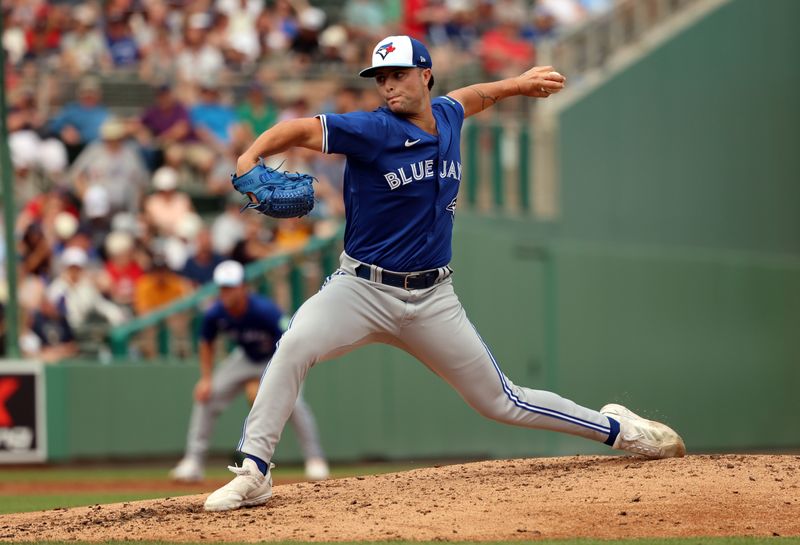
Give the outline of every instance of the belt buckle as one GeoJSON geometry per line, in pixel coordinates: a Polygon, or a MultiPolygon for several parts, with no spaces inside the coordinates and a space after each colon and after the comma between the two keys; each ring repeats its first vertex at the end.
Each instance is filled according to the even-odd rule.
{"type": "Polygon", "coordinates": [[[408,274],[404,276],[403,288],[406,290],[410,290],[410,288],[408,286],[408,281],[412,276],[412,274],[408,274]]]}

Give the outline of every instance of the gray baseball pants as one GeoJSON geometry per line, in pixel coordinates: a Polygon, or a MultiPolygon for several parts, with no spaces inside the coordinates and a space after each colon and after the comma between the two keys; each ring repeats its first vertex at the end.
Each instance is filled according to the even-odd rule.
{"type": "MultiPolygon", "coordinates": [[[[247,382],[261,378],[269,361],[256,364],[251,362],[242,349],[237,347],[231,354],[216,366],[213,376],[210,398],[206,403],[194,402],[188,432],[186,456],[203,463],[208,450],[214,425],[219,415],[244,388],[247,382]]],[[[320,442],[316,422],[309,406],[305,401],[300,391],[296,390],[293,395],[294,400],[282,422],[282,426],[289,417],[294,427],[305,459],[316,457],[325,458],[320,442]]]]}
{"type": "Polygon", "coordinates": [[[603,442],[608,440],[611,432],[609,419],[598,412],[584,407],[550,392],[525,388],[513,384],[505,375],[470,321],[453,289],[450,268],[439,269],[439,282],[427,289],[407,290],[378,283],[382,270],[371,265],[371,281],[355,276],[355,268],[361,263],[342,253],[340,268],[332,275],[319,292],[307,300],[296,313],[287,332],[283,336],[262,380],[253,406],[247,418],[239,448],[242,452],[270,461],[306,375],[316,363],[345,354],[360,346],[380,342],[398,347],[415,357],[459,392],[463,399],[482,415],[501,422],[524,427],[552,430],[603,442]]]}

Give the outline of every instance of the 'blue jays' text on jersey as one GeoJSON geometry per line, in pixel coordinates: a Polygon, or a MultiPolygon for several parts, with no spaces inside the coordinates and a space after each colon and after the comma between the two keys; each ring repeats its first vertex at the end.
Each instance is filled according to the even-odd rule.
{"type": "Polygon", "coordinates": [[[255,363],[262,363],[271,357],[283,332],[281,322],[283,314],[279,307],[271,301],[263,297],[253,294],[248,294],[247,310],[240,317],[232,317],[220,302],[216,301],[204,315],[200,333],[201,339],[210,342],[214,341],[219,333],[225,333],[239,346],[243,349],[248,358],[255,363]]]}
{"type": "Polygon", "coordinates": [[[323,152],[346,154],[347,161],[344,177],[344,198],[346,214],[345,251],[355,259],[393,271],[404,272],[432,269],[447,265],[452,257],[451,240],[456,201],[462,173],[460,150],[460,135],[465,112],[460,103],[449,97],[436,97],[431,103],[439,135],[430,134],[384,107],[371,112],[356,112],[334,115],[320,115],[323,132],[323,152]]]}

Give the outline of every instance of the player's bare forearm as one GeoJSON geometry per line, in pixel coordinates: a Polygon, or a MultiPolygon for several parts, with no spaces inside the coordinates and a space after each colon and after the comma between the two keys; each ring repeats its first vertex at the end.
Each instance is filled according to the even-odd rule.
{"type": "Polygon", "coordinates": [[[300,118],[281,122],[261,134],[253,143],[239,158],[237,162],[237,175],[241,175],[248,171],[258,162],[259,158],[266,157],[280,153],[294,147],[303,147],[315,151],[322,151],[322,129],[320,120],[316,118],[300,118]]]}
{"type": "Polygon", "coordinates": [[[551,66],[535,67],[516,77],[493,82],[481,83],[458,89],[447,94],[461,103],[464,108],[466,117],[476,114],[492,106],[501,100],[513,96],[526,96],[540,98],[546,98],[555,93],[559,92],[565,86],[566,78],[557,72],[551,66]]]}
{"type": "Polygon", "coordinates": [[[214,344],[207,341],[201,341],[199,345],[199,350],[200,370],[201,378],[210,379],[212,375],[214,363],[213,359],[214,357],[214,344]]]}

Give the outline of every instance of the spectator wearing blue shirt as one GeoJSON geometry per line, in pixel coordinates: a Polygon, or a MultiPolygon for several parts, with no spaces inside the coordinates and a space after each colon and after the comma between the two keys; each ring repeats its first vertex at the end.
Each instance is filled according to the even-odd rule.
{"type": "MultiPolygon", "coordinates": [[[[269,299],[249,292],[244,282],[244,268],[239,262],[229,260],[221,263],[214,269],[213,279],[220,289],[219,298],[204,315],[200,335],[201,339],[199,352],[201,376],[194,389],[194,403],[189,426],[185,456],[169,474],[175,480],[185,482],[202,481],[204,464],[214,424],[217,418],[239,392],[246,390],[249,383],[258,383],[272,356],[288,321],[281,310],[269,299]],[[214,371],[215,342],[220,333],[225,333],[236,347],[214,371]]],[[[298,397],[291,417],[306,461],[306,475],[310,480],[327,479],[329,472],[319,440],[315,419],[301,392],[298,397]]]]}
{"type": "Polygon", "coordinates": [[[100,82],[96,77],[88,76],[80,81],[77,91],[77,101],[68,104],[50,121],[48,129],[63,142],[67,149],[70,164],[88,143],[98,140],[100,136],[100,128],[109,116],[108,110],[101,103],[102,98],[100,82]]]}
{"type": "Polygon", "coordinates": [[[113,64],[115,68],[128,68],[133,67],[137,64],[141,57],[138,45],[132,34],[128,20],[126,16],[122,14],[114,14],[108,20],[108,24],[106,34],[106,42],[113,64]]]}
{"type": "Polygon", "coordinates": [[[213,251],[210,229],[204,228],[199,231],[195,240],[195,248],[194,253],[187,261],[181,274],[196,285],[201,285],[206,283],[212,281],[215,268],[223,261],[223,257],[213,251]]]}
{"type": "Polygon", "coordinates": [[[220,155],[225,154],[232,139],[232,133],[238,119],[234,109],[222,103],[215,82],[205,82],[200,88],[200,101],[190,109],[190,118],[196,134],[202,141],[217,151],[220,155]]]}

